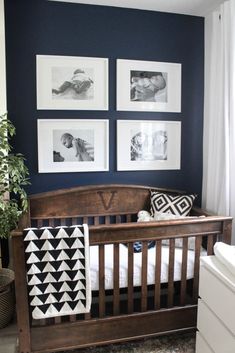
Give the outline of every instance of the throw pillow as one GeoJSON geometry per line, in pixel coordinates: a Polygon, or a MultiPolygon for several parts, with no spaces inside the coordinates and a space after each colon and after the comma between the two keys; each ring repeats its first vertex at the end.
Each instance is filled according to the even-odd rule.
{"type": "Polygon", "coordinates": [[[151,209],[150,211],[152,216],[154,216],[156,212],[167,213],[180,216],[185,216],[189,215],[190,212],[193,205],[194,199],[195,201],[196,196],[195,194],[187,195],[180,195],[174,196],[169,194],[158,192],[151,191],[151,209]]]}

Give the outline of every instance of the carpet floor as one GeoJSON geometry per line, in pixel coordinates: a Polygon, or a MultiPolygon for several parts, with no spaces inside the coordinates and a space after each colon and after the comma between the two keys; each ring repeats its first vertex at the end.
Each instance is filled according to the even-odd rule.
{"type": "Polygon", "coordinates": [[[195,334],[190,333],[186,334],[176,334],[172,335],[146,339],[128,343],[122,344],[118,344],[92,348],[80,349],[71,351],[67,351],[63,353],[195,353],[195,334]]]}

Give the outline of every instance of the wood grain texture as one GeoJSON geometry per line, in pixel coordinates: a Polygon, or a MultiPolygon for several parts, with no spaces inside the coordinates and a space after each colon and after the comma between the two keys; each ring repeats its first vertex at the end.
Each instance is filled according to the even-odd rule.
{"type": "Polygon", "coordinates": [[[170,239],[169,244],[169,258],[168,277],[168,308],[171,308],[173,305],[174,287],[174,268],[175,250],[175,239],[170,239]]]}
{"type": "Polygon", "coordinates": [[[114,247],[113,267],[114,268],[113,272],[114,272],[113,294],[113,313],[114,315],[118,315],[120,311],[119,304],[120,306],[120,301],[119,278],[119,244],[115,244],[114,247]]]}
{"type": "Polygon", "coordinates": [[[157,191],[157,190],[172,193],[177,193],[178,191],[153,187],[133,185],[124,185],[114,184],[112,185],[97,185],[77,187],[73,188],[47,192],[30,196],[30,204],[31,218],[60,217],[83,215],[123,214],[137,212],[142,209],[149,209],[149,197],[150,189],[157,191]]]}
{"type": "Polygon", "coordinates": [[[133,243],[129,243],[128,246],[128,312],[129,314],[133,313],[133,257],[134,253],[133,248],[133,243]]]}
{"type": "Polygon", "coordinates": [[[31,345],[30,322],[30,318],[28,300],[28,296],[26,278],[25,258],[24,251],[24,245],[22,239],[22,233],[21,236],[13,237],[13,255],[14,259],[15,283],[16,305],[18,332],[20,344],[20,352],[25,353],[31,351],[31,345]]]}
{"type": "Polygon", "coordinates": [[[147,310],[147,273],[148,255],[148,243],[145,241],[143,241],[142,246],[142,262],[141,281],[141,311],[143,312],[147,310]]]}
{"type": "Polygon", "coordinates": [[[154,296],[154,304],[155,310],[159,310],[160,308],[160,301],[161,279],[161,261],[162,257],[161,256],[162,244],[161,240],[157,240],[156,242],[156,246],[155,257],[156,257],[155,262],[155,277],[154,296]]]}
{"type": "Polygon", "coordinates": [[[184,238],[183,241],[182,260],[181,275],[181,279],[180,298],[180,303],[181,305],[185,305],[186,297],[186,291],[187,277],[187,273],[188,247],[188,238],[184,238]]]}
{"type": "Polygon", "coordinates": [[[99,246],[99,316],[100,318],[104,317],[105,313],[105,249],[103,244],[99,246]]]}
{"type": "Polygon", "coordinates": [[[147,312],[138,314],[117,316],[104,319],[92,320],[88,322],[79,322],[54,326],[46,328],[32,328],[32,348],[34,353],[50,352],[56,349],[72,349],[76,347],[88,347],[94,345],[99,345],[123,341],[156,335],[156,331],[160,334],[168,332],[179,332],[183,330],[196,329],[196,320],[197,306],[169,309],[165,311],[147,312]]]}

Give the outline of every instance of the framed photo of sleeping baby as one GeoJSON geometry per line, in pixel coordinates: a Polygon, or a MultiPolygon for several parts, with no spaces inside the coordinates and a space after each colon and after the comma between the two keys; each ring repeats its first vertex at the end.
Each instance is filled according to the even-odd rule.
{"type": "Polygon", "coordinates": [[[181,64],[177,63],[171,63],[148,61],[129,60],[117,59],[117,111],[135,111],[166,112],[181,112],[181,64]]]}
{"type": "Polygon", "coordinates": [[[108,58],[83,57],[65,56],[36,55],[36,70],[37,92],[37,109],[56,110],[108,110],[108,58]]]}
{"type": "Polygon", "coordinates": [[[134,120],[117,120],[117,170],[121,171],[152,170],[175,170],[180,169],[181,155],[181,121],[134,120]]]}
{"type": "Polygon", "coordinates": [[[38,127],[38,167],[39,173],[75,172],[84,172],[107,171],[109,170],[109,120],[81,119],[57,119],[38,119],[37,123],[38,127]]]}

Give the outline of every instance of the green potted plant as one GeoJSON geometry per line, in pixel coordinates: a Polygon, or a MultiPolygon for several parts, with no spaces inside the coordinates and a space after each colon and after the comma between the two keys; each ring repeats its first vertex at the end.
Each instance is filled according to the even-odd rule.
{"type": "Polygon", "coordinates": [[[29,184],[28,170],[24,163],[25,159],[23,155],[19,153],[12,153],[12,147],[9,142],[10,138],[15,135],[15,128],[5,113],[5,115],[0,117],[0,236],[5,238],[9,236],[11,231],[15,228],[20,217],[27,209],[28,205],[26,192],[23,187],[29,184]]]}
{"type": "MultiPolygon", "coordinates": [[[[16,228],[20,217],[27,209],[28,205],[27,196],[24,188],[29,182],[28,175],[29,175],[27,167],[25,165],[25,160],[22,154],[12,152],[12,147],[9,141],[11,137],[15,135],[15,128],[10,120],[8,119],[6,114],[0,116],[0,238],[9,238],[12,230],[16,228]]],[[[0,268],[0,328],[6,326],[12,318],[14,311],[14,294],[13,290],[14,274],[12,270],[4,268],[0,268]]]]}

